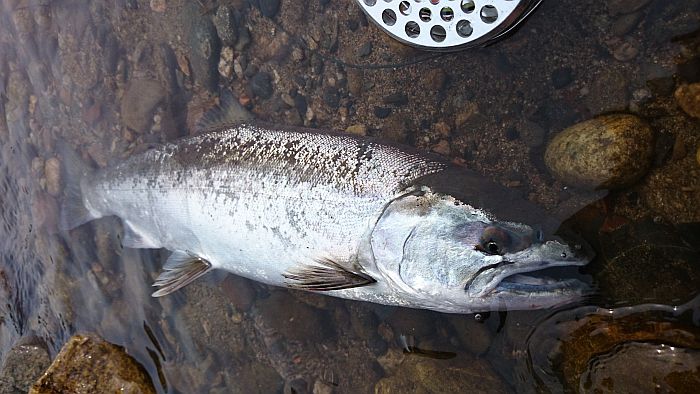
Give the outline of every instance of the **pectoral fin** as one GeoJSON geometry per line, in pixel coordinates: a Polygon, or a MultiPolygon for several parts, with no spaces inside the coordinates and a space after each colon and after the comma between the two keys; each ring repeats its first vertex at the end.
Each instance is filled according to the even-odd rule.
{"type": "Polygon", "coordinates": [[[288,271],[282,275],[288,280],[287,284],[289,288],[317,291],[324,291],[345,289],[359,287],[371,284],[376,282],[376,280],[359,269],[350,269],[339,264],[329,259],[318,259],[314,265],[305,265],[288,271]]]}
{"type": "Polygon", "coordinates": [[[164,270],[159,276],[153,286],[161,288],[152,294],[153,297],[160,297],[171,293],[185,286],[206,273],[211,269],[211,264],[206,260],[185,251],[174,251],[168,259],[163,268],[164,270]]]}

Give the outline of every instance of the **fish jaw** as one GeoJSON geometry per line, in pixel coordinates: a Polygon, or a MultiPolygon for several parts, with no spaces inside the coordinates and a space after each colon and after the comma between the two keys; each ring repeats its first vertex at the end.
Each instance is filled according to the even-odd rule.
{"type": "Polygon", "coordinates": [[[567,294],[583,296],[589,287],[584,283],[575,279],[558,280],[550,278],[523,274],[555,267],[580,266],[586,265],[592,257],[582,251],[565,244],[553,240],[538,244],[534,244],[524,250],[515,253],[503,255],[499,263],[489,265],[481,270],[465,285],[468,297],[481,298],[497,295],[503,297],[510,294],[516,297],[520,297],[525,293],[531,295],[538,294],[542,297],[548,293],[563,295],[567,294]]]}

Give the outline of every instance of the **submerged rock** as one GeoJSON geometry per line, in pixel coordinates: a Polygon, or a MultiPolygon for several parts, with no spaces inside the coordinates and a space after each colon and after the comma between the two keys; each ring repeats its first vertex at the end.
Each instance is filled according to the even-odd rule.
{"type": "Polygon", "coordinates": [[[0,394],[6,394],[22,392],[28,392],[32,384],[42,375],[50,363],[50,359],[46,350],[41,346],[34,344],[22,344],[20,343],[12,348],[7,354],[5,361],[0,371],[0,394]]]}
{"type": "Polygon", "coordinates": [[[661,344],[637,342],[631,342],[617,347],[609,352],[597,356],[589,362],[589,368],[581,377],[579,383],[580,392],[616,392],[621,391],[642,393],[647,392],[684,392],[687,388],[700,386],[700,351],[661,344]]]}
{"type": "Polygon", "coordinates": [[[653,134],[651,128],[642,120],[635,116],[627,114],[611,114],[584,121],[568,128],[557,135],[549,144],[545,153],[545,163],[554,176],[566,184],[585,189],[618,189],[631,185],[645,175],[651,163],[653,151],[653,134]]]}
{"type": "Polygon", "coordinates": [[[142,393],[155,393],[154,387],[148,375],[142,366],[134,359],[126,353],[122,347],[109,343],[95,336],[83,335],[75,335],[69,339],[44,375],[31,388],[30,393],[40,394],[59,393],[63,392],[72,393],[117,392],[142,393]]]}
{"type": "Polygon", "coordinates": [[[688,382],[693,382],[696,386],[700,380],[700,350],[698,350],[697,329],[691,330],[673,323],[656,321],[642,314],[635,314],[618,319],[596,314],[584,318],[561,346],[562,371],[567,382],[574,387],[578,386],[582,392],[614,392],[621,390],[632,392],[653,392],[659,389],[663,392],[682,392],[688,382]]]}
{"type": "Polygon", "coordinates": [[[210,91],[216,91],[218,84],[218,66],[221,47],[221,43],[215,25],[209,18],[200,16],[199,12],[195,10],[182,14],[190,19],[184,23],[189,27],[188,42],[190,50],[189,57],[191,69],[195,82],[204,88],[210,91]]]}
{"type": "Polygon", "coordinates": [[[375,394],[409,393],[456,393],[460,392],[481,393],[503,393],[508,392],[507,388],[490,366],[485,360],[478,359],[464,360],[466,359],[443,360],[415,357],[406,357],[392,376],[381,379],[375,386],[375,394]]]}
{"type": "Polygon", "coordinates": [[[145,132],[150,126],[153,120],[153,113],[155,109],[165,98],[165,90],[158,81],[147,79],[133,79],[130,83],[122,99],[121,108],[121,116],[125,125],[131,129],[139,133],[145,132]]]}
{"type": "Polygon", "coordinates": [[[689,115],[696,118],[700,118],[700,83],[693,83],[695,84],[683,85],[676,90],[674,95],[681,108],[689,115]]]}

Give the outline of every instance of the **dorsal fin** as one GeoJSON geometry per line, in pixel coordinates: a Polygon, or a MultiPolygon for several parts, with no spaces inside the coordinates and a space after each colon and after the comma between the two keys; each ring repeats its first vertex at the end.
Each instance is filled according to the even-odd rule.
{"type": "Polygon", "coordinates": [[[158,277],[152,286],[161,288],[152,294],[153,297],[160,297],[171,293],[185,286],[206,273],[211,269],[211,263],[204,259],[184,251],[174,251],[168,259],[163,268],[164,270],[158,277]]]}
{"type": "Polygon", "coordinates": [[[288,271],[282,275],[288,280],[287,285],[291,288],[296,289],[318,291],[338,290],[343,289],[359,287],[375,283],[375,279],[360,270],[353,270],[343,266],[329,259],[317,259],[313,265],[305,265],[288,271]]]}
{"type": "Polygon", "coordinates": [[[204,132],[221,129],[225,127],[252,121],[253,117],[251,113],[242,106],[233,96],[229,91],[223,91],[219,99],[219,104],[205,113],[197,123],[195,128],[199,132],[204,132]]]}

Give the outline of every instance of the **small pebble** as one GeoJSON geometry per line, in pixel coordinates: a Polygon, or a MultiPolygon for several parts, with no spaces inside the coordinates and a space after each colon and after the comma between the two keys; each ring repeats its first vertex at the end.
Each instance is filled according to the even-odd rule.
{"type": "Polygon", "coordinates": [[[235,19],[234,10],[232,7],[224,5],[220,5],[217,10],[213,18],[213,22],[215,26],[222,45],[233,47],[238,39],[238,27],[235,19]]]}
{"type": "Polygon", "coordinates": [[[623,62],[627,62],[636,58],[639,52],[639,44],[635,42],[631,39],[626,39],[614,45],[613,50],[613,57],[617,60],[623,62]]]}
{"type": "Polygon", "coordinates": [[[440,140],[437,144],[432,147],[431,150],[435,152],[444,156],[449,156],[451,152],[449,142],[446,140],[440,140]]]}
{"type": "Polygon", "coordinates": [[[357,53],[358,57],[365,57],[369,55],[372,51],[373,47],[371,42],[366,42],[366,43],[359,47],[357,53]]]}
{"type": "Polygon", "coordinates": [[[218,70],[220,75],[225,78],[231,78],[233,74],[233,57],[234,55],[233,48],[229,47],[222,48],[219,62],[218,66],[218,70]]]}
{"type": "Polygon", "coordinates": [[[166,10],[166,0],[150,0],[150,7],[153,11],[161,13],[164,13],[166,10]]]}
{"type": "Polygon", "coordinates": [[[700,83],[695,83],[691,84],[686,84],[682,85],[676,89],[674,96],[680,107],[689,115],[696,118],[700,118],[700,83]]]}
{"type": "Polygon", "coordinates": [[[367,134],[367,128],[365,125],[361,124],[357,124],[347,127],[345,131],[350,134],[361,136],[366,136],[367,134]]]}

